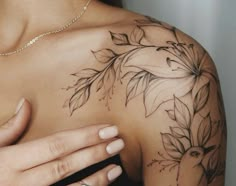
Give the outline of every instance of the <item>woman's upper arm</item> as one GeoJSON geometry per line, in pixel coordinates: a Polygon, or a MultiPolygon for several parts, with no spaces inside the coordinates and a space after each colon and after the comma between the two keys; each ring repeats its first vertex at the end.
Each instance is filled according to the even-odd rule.
{"type": "MultiPolygon", "coordinates": [[[[199,43],[176,28],[147,16],[146,19],[136,20],[136,24],[130,34],[122,33],[111,33],[112,38],[114,43],[119,46],[125,46],[130,45],[126,52],[119,54],[119,65],[114,67],[122,74],[121,79],[126,91],[126,104],[125,115],[132,123],[135,134],[131,131],[130,135],[136,135],[141,148],[142,166],[142,170],[144,185],[167,186],[224,186],[226,141],[226,123],[223,103],[217,71],[213,61],[207,52],[199,43]]],[[[111,53],[111,58],[113,61],[117,54],[111,53]]],[[[115,71],[116,77],[119,77],[117,71],[115,71]]]]}
{"type": "Polygon", "coordinates": [[[155,50],[156,60],[153,57],[153,53],[147,51],[146,56],[149,56],[149,61],[142,61],[142,56],[134,63],[141,69],[128,85],[129,97],[130,102],[136,97],[137,93],[142,94],[143,98],[143,105],[145,109],[145,118],[139,120],[140,125],[139,138],[142,149],[143,165],[143,177],[145,185],[178,186],[224,186],[226,141],[226,123],[223,103],[217,71],[211,58],[205,50],[195,41],[178,30],[172,27],[168,27],[169,31],[173,34],[165,43],[161,45],[155,50]]]}
{"type": "MultiPolygon", "coordinates": [[[[76,84],[79,88],[72,100],[76,109],[83,106],[89,99],[91,88],[102,95],[100,99],[105,101],[106,105],[118,119],[119,121],[128,125],[122,125],[123,131],[128,138],[138,142],[137,152],[141,150],[142,156],[129,149],[126,154],[132,162],[142,159],[142,172],[145,185],[176,186],[223,186],[224,179],[226,130],[226,125],[219,81],[214,63],[208,54],[197,42],[174,27],[149,17],[144,17],[134,21],[132,25],[132,30],[124,29],[108,31],[114,47],[106,47],[93,52],[94,56],[100,63],[102,69],[86,69],[75,75],[80,77],[76,84]],[[109,101],[114,93],[114,102],[109,101]]],[[[134,163],[133,167],[141,167],[134,163]]]]}

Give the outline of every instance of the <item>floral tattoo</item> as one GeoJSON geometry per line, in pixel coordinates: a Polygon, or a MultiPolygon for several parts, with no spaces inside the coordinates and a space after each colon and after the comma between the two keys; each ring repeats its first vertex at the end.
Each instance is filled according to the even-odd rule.
{"type": "Polygon", "coordinates": [[[223,108],[223,103],[220,90],[219,82],[216,71],[214,72],[207,62],[209,57],[206,51],[200,52],[196,49],[195,45],[182,40],[178,33],[179,32],[176,28],[147,16],[143,19],[135,20],[136,25],[130,34],[122,33],[109,32],[113,44],[119,47],[129,46],[128,50],[122,53],[119,53],[111,49],[107,48],[92,52],[96,60],[103,65],[102,69],[87,68],[73,74],[77,80],[75,84],[66,88],[75,91],[65,104],[70,110],[71,115],[88,102],[91,95],[91,88],[95,86],[96,92],[102,92],[101,100],[104,100],[108,109],[111,109],[109,103],[112,97],[116,82],[123,83],[124,78],[128,79],[126,90],[126,105],[138,96],[143,96],[143,104],[145,108],[145,116],[148,117],[152,115],[166,102],[173,102],[173,107],[168,109],[166,113],[175,126],[170,128],[169,132],[161,134],[164,149],[164,153],[158,152],[157,157],[152,160],[148,165],[149,168],[158,163],[161,172],[177,170],[177,177],[176,182],[178,186],[206,186],[211,184],[216,177],[224,175],[224,169],[225,165],[224,158],[224,148],[221,144],[225,142],[226,138],[226,123],[223,108]],[[157,53],[162,53],[167,56],[163,62],[163,66],[154,66],[146,64],[133,64],[128,62],[145,49],[151,49],[157,53]],[[160,45],[145,44],[144,41],[148,35],[148,31],[144,27],[154,27],[165,30],[173,35],[173,40],[160,45]],[[207,115],[203,114],[210,102],[210,95],[216,95],[216,111],[220,116],[219,120],[212,118],[213,113],[209,109],[207,115]],[[191,95],[192,102],[191,106],[184,103],[181,99],[187,95],[191,95]],[[190,182],[186,181],[184,174],[186,171],[196,177],[190,182]],[[213,146],[211,141],[215,139],[215,136],[221,136],[213,146]],[[196,123],[195,117],[201,118],[199,123],[196,123]],[[217,91],[212,91],[212,86],[217,87],[217,91]],[[197,130],[193,130],[192,125],[197,126],[197,130]]]}

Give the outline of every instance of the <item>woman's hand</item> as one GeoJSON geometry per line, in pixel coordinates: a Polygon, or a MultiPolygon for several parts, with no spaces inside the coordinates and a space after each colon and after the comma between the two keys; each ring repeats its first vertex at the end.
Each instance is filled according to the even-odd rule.
{"type": "MultiPolygon", "coordinates": [[[[21,136],[25,129],[30,118],[31,112],[30,103],[24,99],[20,103],[15,114],[11,119],[1,126],[0,131],[0,185],[9,186],[29,186],[33,185],[42,186],[47,186],[57,182],[68,176],[85,168],[91,165],[99,162],[117,154],[124,148],[124,142],[120,139],[115,139],[119,133],[115,126],[103,125],[96,125],[82,128],[75,130],[71,130],[60,132],[44,138],[25,143],[8,146],[16,141],[21,136]]],[[[103,186],[107,185],[116,179],[120,175],[122,171],[120,167],[115,165],[111,165],[78,183],[73,184],[70,186],[79,186],[86,185],[97,186],[95,185],[103,186]]]]}

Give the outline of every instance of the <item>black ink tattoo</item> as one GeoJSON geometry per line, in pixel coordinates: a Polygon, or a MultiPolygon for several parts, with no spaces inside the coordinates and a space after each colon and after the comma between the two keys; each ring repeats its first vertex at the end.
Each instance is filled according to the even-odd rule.
{"type": "Polygon", "coordinates": [[[157,163],[160,165],[160,172],[177,170],[177,182],[178,186],[206,186],[213,182],[216,177],[224,175],[225,160],[223,156],[225,149],[221,146],[222,141],[226,141],[226,124],[219,82],[216,71],[208,64],[209,56],[205,50],[199,52],[194,44],[183,41],[176,28],[147,16],[145,19],[135,20],[136,25],[130,34],[109,32],[114,45],[121,47],[130,47],[126,52],[119,53],[111,49],[107,48],[92,52],[96,60],[103,65],[103,69],[96,69],[88,68],[72,74],[77,79],[76,83],[66,89],[74,91],[73,95],[67,100],[65,105],[69,107],[71,115],[77,110],[87,103],[91,94],[91,88],[94,87],[97,92],[102,92],[101,100],[105,100],[105,105],[110,109],[109,102],[112,96],[116,82],[123,83],[124,78],[129,79],[126,88],[126,105],[138,96],[142,94],[145,111],[145,116],[148,117],[155,113],[164,103],[174,101],[174,108],[167,111],[168,116],[176,125],[176,127],[170,127],[170,133],[161,133],[164,150],[166,154],[159,152],[156,158],[151,161],[148,165],[150,167],[157,163]],[[128,64],[137,54],[147,48],[153,49],[155,52],[167,55],[162,67],[136,64],[128,64]],[[144,42],[148,35],[145,27],[153,27],[166,30],[173,35],[173,41],[166,41],[165,45],[151,45],[144,42]],[[220,119],[212,118],[212,113],[210,108],[206,116],[202,111],[209,106],[210,95],[216,95],[216,109],[220,119]],[[187,95],[191,95],[192,101],[192,109],[180,99],[187,95]],[[191,183],[184,180],[184,171],[195,176],[191,183]],[[193,122],[195,117],[202,117],[202,122],[193,125],[197,125],[197,131],[192,129],[193,122]],[[211,140],[218,134],[222,137],[213,145],[209,145],[211,140]],[[217,87],[217,91],[212,91],[212,87],[217,87]],[[208,163],[203,165],[203,159],[208,163]]]}
{"type": "MultiPolygon", "coordinates": [[[[159,151],[157,159],[153,159],[151,163],[148,164],[148,166],[152,166],[157,163],[161,166],[160,172],[161,172],[167,169],[170,171],[178,167],[178,171],[177,180],[178,186],[183,186],[187,185],[196,186],[206,186],[211,183],[216,177],[224,174],[225,163],[220,161],[222,160],[221,153],[221,143],[210,146],[208,144],[210,140],[214,138],[217,134],[222,133],[222,130],[219,130],[219,126],[211,120],[210,114],[203,118],[200,123],[193,123],[195,117],[197,117],[198,113],[191,114],[190,110],[186,104],[176,97],[174,97],[174,110],[168,110],[167,113],[170,119],[176,122],[177,126],[175,127],[170,127],[170,133],[165,133],[161,134],[162,138],[163,145],[167,155],[163,155],[159,151]],[[197,131],[196,139],[194,139],[193,134],[192,125],[198,126],[197,131]],[[208,157],[206,166],[202,164],[204,158],[208,157]],[[194,178],[190,179],[187,177],[190,175],[194,175],[194,178]]],[[[202,98],[195,100],[197,105],[201,104],[206,105],[206,101],[203,103],[201,99],[206,99],[203,96],[202,98]]]]}
{"type": "MultiPolygon", "coordinates": [[[[106,104],[105,104],[110,110],[109,103],[109,99],[111,99],[116,81],[117,79],[121,84],[124,77],[131,76],[130,80],[127,86],[126,103],[127,106],[128,102],[140,94],[144,93],[144,105],[146,109],[146,117],[150,116],[162,103],[159,101],[158,96],[154,98],[150,94],[156,90],[159,83],[160,78],[166,81],[168,77],[159,77],[158,74],[153,74],[152,66],[135,66],[139,72],[129,71],[122,76],[122,69],[132,66],[127,65],[126,67],[127,62],[131,60],[134,55],[140,51],[147,48],[152,48],[158,51],[164,50],[169,48],[171,46],[162,46],[148,45],[142,44],[146,34],[143,28],[149,24],[150,25],[156,26],[174,31],[175,28],[164,24],[153,19],[147,16],[147,20],[136,20],[137,25],[130,34],[130,38],[126,33],[117,33],[109,32],[113,43],[117,46],[130,46],[131,49],[123,53],[117,53],[112,50],[107,48],[97,51],[92,51],[93,54],[97,61],[104,64],[104,68],[100,70],[91,69],[91,68],[81,70],[80,72],[71,75],[78,77],[76,83],[65,90],[74,89],[74,94],[70,98],[70,99],[66,101],[65,106],[69,106],[71,115],[78,109],[84,105],[88,101],[90,97],[90,91],[92,86],[96,86],[96,92],[103,91],[103,95],[100,100],[105,100],[106,104]],[[154,105],[150,104],[154,102],[154,105]]],[[[168,101],[169,97],[168,98],[163,101],[168,101]]]]}

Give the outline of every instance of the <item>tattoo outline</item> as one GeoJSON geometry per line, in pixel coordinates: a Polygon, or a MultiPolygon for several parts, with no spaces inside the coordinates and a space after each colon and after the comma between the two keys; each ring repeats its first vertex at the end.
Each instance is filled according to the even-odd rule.
{"type": "MultiPolygon", "coordinates": [[[[216,135],[217,131],[223,131],[221,137],[226,139],[226,131],[225,120],[212,120],[210,111],[207,116],[202,116],[202,122],[199,124],[197,141],[199,143],[195,146],[191,130],[192,118],[200,114],[201,110],[205,108],[209,100],[209,95],[211,95],[211,84],[216,84],[219,88],[219,81],[216,72],[212,72],[206,62],[209,58],[205,49],[201,55],[195,49],[194,44],[180,41],[176,28],[161,22],[150,17],[146,16],[146,19],[136,20],[137,25],[130,34],[109,32],[113,43],[117,46],[130,46],[131,49],[123,53],[118,53],[108,48],[97,51],[91,51],[98,62],[104,64],[104,68],[100,70],[90,68],[84,69],[79,72],[71,74],[77,78],[77,82],[65,90],[69,90],[73,89],[74,93],[64,106],[69,106],[71,115],[78,109],[85,105],[90,97],[91,86],[95,86],[96,92],[103,91],[103,95],[100,100],[105,100],[106,105],[110,111],[109,101],[112,97],[116,81],[122,82],[123,78],[129,77],[129,81],[126,88],[126,106],[134,98],[142,94],[143,96],[146,117],[150,116],[163,104],[169,101],[174,101],[174,110],[168,110],[167,113],[170,118],[178,124],[178,127],[174,127],[170,128],[170,133],[161,134],[164,149],[171,159],[159,152],[160,159],[154,159],[148,166],[158,163],[162,166],[161,171],[163,171],[167,168],[171,171],[179,166],[177,181],[182,186],[180,179],[181,169],[181,159],[183,159],[185,154],[192,153],[193,156],[204,158],[202,152],[208,151],[210,158],[206,169],[201,163],[198,164],[203,171],[207,181],[206,184],[202,182],[201,186],[209,184],[218,176],[223,174],[225,163],[220,160],[221,149],[220,142],[214,146],[206,147],[207,142],[212,138],[212,133],[216,135]],[[167,73],[160,72],[159,67],[155,67],[146,65],[132,66],[127,64],[134,55],[146,48],[152,48],[159,52],[164,52],[170,55],[165,60],[167,67],[166,69],[167,73]],[[147,34],[145,30],[145,26],[152,26],[167,30],[172,33],[174,37],[174,41],[167,41],[165,45],[160,46],[154,45],[146,45],[142,42],[147,34]],[[190,113],[190,108],[180,100],[181,98],[190,93],[192,94],[193,106],[193,113],[190,113]],[[178,112],[186,120],[176,122],[177,118],[176,113],[177,105],[184,109],[184,113],[178,112]],[[179,157],[173,157],[172,153],[168,150],[174,147],[179,153],[179,157]],[[138,71],[129,71],[123,75],[123,68],[136,67],[138,71]],[[189,147],[184,147],[179,138],[186,138],[189,142],[189,147]],[[173,145],[169,148],[166,147],[168,143],[173,145]],[[213,132],[213,125],[215,129],[213,132]]],[[[224,118],[222,97],[221,99],[220,90],[217,90],[218,111],[222,118],[224,118]]]]}

